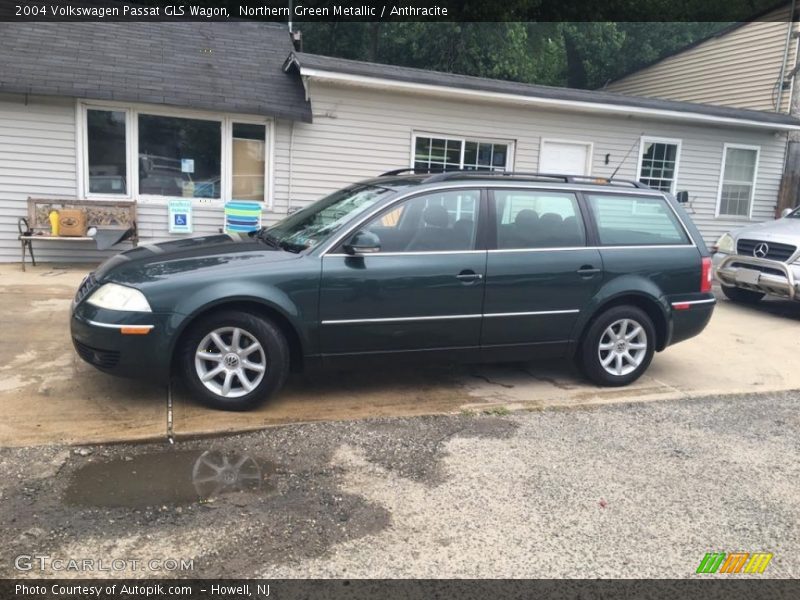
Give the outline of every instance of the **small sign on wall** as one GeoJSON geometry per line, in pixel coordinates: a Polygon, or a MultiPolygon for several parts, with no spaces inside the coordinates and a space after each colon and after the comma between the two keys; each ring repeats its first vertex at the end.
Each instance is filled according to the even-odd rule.
{"type": "Polygon", "coordinates": [[[192,233],[192,204],[190,200],[170,200],[168,206],[168,225],[169,233],[192,233]]]}

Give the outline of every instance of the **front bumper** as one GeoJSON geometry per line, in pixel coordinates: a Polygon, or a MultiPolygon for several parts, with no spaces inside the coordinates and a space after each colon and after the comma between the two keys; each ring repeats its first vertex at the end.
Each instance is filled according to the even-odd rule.
{"type": "Polygon", "coordinates": [[[100,370],[117,376],[153,379],[164,382],[169,377],[171,360],[170,356],[169,329],[171,322],[171,315],[151,313],[130,313],[100,309],[82,302],[73,309],[70,325],[72,341],[78,355],[85,361],[100,370]]]}
{"type": "Polygon", "coordinates": [[[736,287],[779,297],[796,300],[800,300],[800,267],[772,260],[764,259],[743,255],[716,253],[712,259],[715,277],[722,285],[736,287]]]}

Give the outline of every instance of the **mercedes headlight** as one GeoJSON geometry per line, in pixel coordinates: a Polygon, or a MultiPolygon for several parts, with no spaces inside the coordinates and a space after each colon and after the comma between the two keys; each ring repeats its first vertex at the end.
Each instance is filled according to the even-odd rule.
{"type": "Polygon", "coordinates": [[[88,303],[100,308],[122,311],[143,312],[152,312],[149,303],[142,292],[133,288],[113,283],[106,283],[96,290],[87,300],[88,303]]]}
{"type": "Polygon", "coordinates": [[[735,245],[733,237],[728,233],[724,233],[719,239],[716,245],[717,251],[722,253],[729,254],[735,254],[735,245]]]}

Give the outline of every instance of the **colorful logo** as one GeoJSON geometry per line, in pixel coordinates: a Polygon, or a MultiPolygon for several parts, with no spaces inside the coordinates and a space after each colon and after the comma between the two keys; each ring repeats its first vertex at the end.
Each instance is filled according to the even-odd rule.
{"type": "Polygon", "coordinates": [[[718,552],[705,554],[698,567],[695,573],[725,573],[729,574],[746,573],[763,573],[773,557],[773,553],[758,552],[760,553],[749,553],[745,552],[731,553],[718,552]]]}

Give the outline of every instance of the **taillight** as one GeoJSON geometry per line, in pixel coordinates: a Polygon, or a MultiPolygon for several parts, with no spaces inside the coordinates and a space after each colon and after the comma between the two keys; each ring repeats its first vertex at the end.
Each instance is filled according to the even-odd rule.
{"type": "Polygon", "coordinates": [[[703,257],[702,260],[701,281],[700,292],[705,293],[711,292],[712,288],[712,262],[710,257],[703,257]]]}

